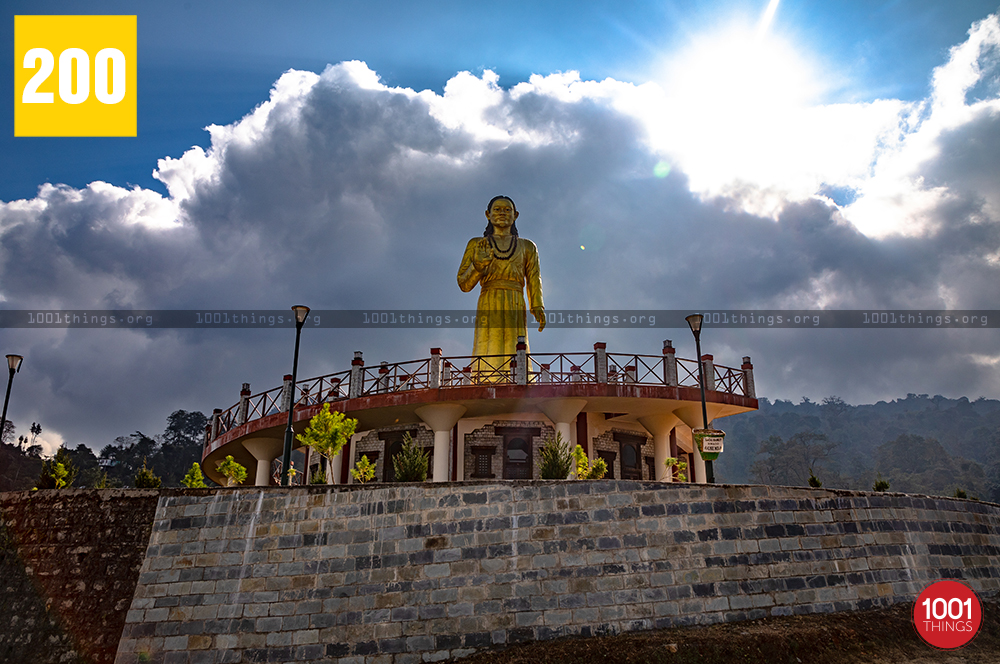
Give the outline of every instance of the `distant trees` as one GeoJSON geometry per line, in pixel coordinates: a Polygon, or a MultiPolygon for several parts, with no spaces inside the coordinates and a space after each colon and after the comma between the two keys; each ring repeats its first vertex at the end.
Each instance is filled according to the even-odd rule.
{"type": "Polygon", "coordinates": [[[773,435],[760,443],[757,454],[758,458],[751,466],[750,471],[755,482],[763,484],[793,486],[806,486],[814,470],[829,478],[827,482],[832,482],[839,464],[832,454],[839,444],[829,440],[826,435],[803,430],[785,441],[778,436],[773,435]]]}
{"type": "Polygon", "coordinates": [[[987,488],[987,475],[980,464],[957,456],[951,456],[936,439],[907,434],[903,434],[877,448],[875,454],[876,468],[881,475],[891,480],[893,490],[910,493],[924,493],[936,495],[952,495],[956,485],[967,488],[971,495],[984,496],[987,488]]]}
{"type": "Polygon", "coordinates": [[[167,417],[167,426],[163,434],[151,437],[137,431],[130,435],[116,438],[114,442],[105,446],[99,456],[99,466],[106,471],[110,482],[118,486],[131,486],[145,458],[150,466],[157,469],[165,486],[180,486],[183,479],[191,464],[201,460],[203,434],[207,419],[203,413],[178,410],[167,417]]]}

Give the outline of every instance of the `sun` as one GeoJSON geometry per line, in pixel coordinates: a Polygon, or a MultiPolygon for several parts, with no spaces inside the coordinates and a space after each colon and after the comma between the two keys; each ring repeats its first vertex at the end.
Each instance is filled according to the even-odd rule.
{"type": "Polygon", "coordinates": [[[787,183],[795,189],[802,161],[812,161],[802,152],[810,142],[799,137],[816,126],[815,110],[826,87],[809,53],[768,28],[777,2],[773,0],[757,25],[745,23],[712,28],[689,39],[686,46],[664,58],[659,82],[665,93],[663,114],[656,123],[663,127],[663,146],[689,177],[692,190],[716,196],[741,183],[787,183]]]}

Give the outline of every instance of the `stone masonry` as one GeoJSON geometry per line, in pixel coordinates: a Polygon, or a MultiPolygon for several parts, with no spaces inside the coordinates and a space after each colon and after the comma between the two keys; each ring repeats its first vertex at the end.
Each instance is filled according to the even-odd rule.
{"type": "Polygon", "coordinates": [[[118,652],[117,663],[325,662],[341,664],[401,664],[457,657],[488,646],[534,640],[807,613],[865,609],[913,599],[928,583],[941,578],[959,578],[985,597],[1000,591],[1000,506],[966,500],[800,488],[615,481],[479,482],[221,490],[208,495],[163,491],[118,652]]]}
{"type": "Polygon", "coordinates": [[[0,662],[23,664],[110,664],[114,661],[129,605],[133,598],[160,493],[155,490],[93,490],[69,489],[0,493],[0,662]]]}

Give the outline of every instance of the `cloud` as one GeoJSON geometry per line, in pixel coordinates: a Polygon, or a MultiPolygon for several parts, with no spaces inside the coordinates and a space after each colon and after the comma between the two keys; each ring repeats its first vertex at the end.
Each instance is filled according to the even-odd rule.
{"type": "MultiPolygon", "coordinates": [[[[997,99],[969,99],[968,90],[981,90],[996,50],[996,16],[976,26],[935,75],[934,94],[920,105],[887,100],[821,106],[801,100],[750,135],[740,131],[753,117],[692,127],[674,121],[693,114],[670,90],[653,83],[583,81],[575,72],[537,76],[506,90],[493,72],[456,74],[440,94],[386,86],[363,62],[344,62],[317,73],[289,71],[276,82],[268,99],[232,125],[209,127],[211,146],[160,160],[155,176],[167,186],[168,196],[96,182],[81,190],[44,184],[34,199],[0,203],[0,293],[7,309],[105,308],[280,309],[301,301],[319,309],[475,308],[475,296],[460,293],[454,279],[463,246],[486,225],[482,210],[493,194],[507,193],[518,203],[520,231],[539,246],[548,308],[994,308],[1000,255],[997,212],[997,99]],[[834,190],[854,192],[854,203],[839,206],[824,194],[834,190]]],[[[291,336],[278,331],[3,330],[4,345],[27,355],[10,414],[22,430],[32,419],[71,445],[82,441],[97,447],[137,429],[156,434],[171,411],[229,407],[245,380],[257,391],[278,385],[289,364],[291,336]]],[[[780,398],[837,393],[853,402],[914,392],[997,395],[1000,387],[992,367],[1000,356],[1000,344],[986,331],[731,331],[706,335],[719,364],[738,365],[742,355],[754,356],[759,394],[780,398]]],[[[454,356],[470,352],[469,330],[306,331],[300,374],[317,375],[343,369],[357,348],[370,363],[423,357],[433,345],[454,356]]],[[[686,330],[549,330],[531,337],[535,351],[583,351],[600,339],[614,352],[658,353],[661,340],[671,337],[688,357],[686,330]]]]}

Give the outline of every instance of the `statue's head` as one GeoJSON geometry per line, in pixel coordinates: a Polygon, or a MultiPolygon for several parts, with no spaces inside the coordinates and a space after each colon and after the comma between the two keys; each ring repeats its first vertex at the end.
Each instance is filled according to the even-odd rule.
{"type": "Polygon", "coordinates": [[[483,235],[488,237],[494,234],[495,227],[508,228],[509,226],[511,234],[518,235],[515,221],[517,220],[518,214],[514,201],[508,196],[500,195],[493,197],[487,206],[485,213],[488,223],[483,235]]]}

